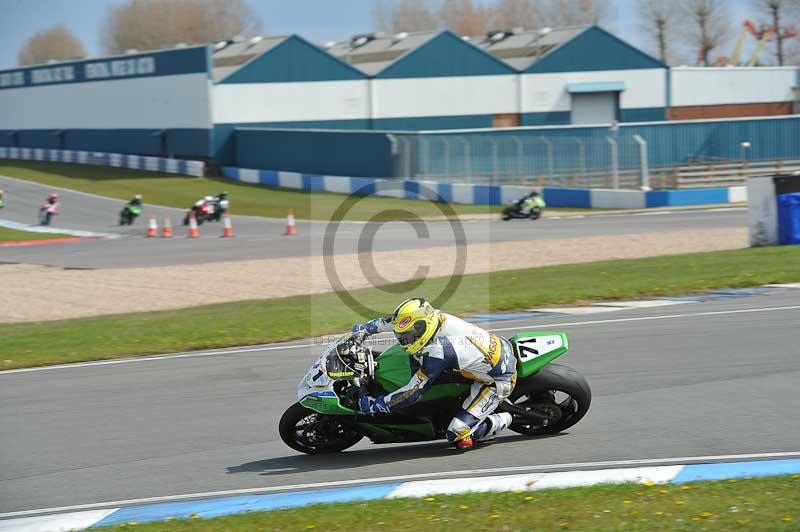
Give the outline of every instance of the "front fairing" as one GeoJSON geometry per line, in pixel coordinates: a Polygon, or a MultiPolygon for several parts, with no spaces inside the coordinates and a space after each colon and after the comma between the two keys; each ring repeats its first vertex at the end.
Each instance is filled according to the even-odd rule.
{"type": "Polygon", "coordinates": [[[339,398],[334,390],[334,384],[338,379],[330,377],[326,361],[334,354],[338,342],[334,342],[313,364],[301,380],[297,390],[299,402],[305,407],[322,413],[335,414],[352,414],[357,412],[342,405],[339,398]]]}

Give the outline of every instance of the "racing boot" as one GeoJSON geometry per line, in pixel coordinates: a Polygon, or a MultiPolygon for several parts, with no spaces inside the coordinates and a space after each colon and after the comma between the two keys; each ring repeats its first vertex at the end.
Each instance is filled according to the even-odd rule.
{"type": "Polygon", "coordinates": [[[474,446],[474,442],[471,436],[458,441],[454,443],[455,447],[459,450],[466,450],[470,449],[474,446]]]}
{"type": "Polygon", "coordinates": [[[510,413],[504,412],[501,413],[489,415],[483,423],[476,430],[474,434],[477,442],[486,442],[494,439],[498,433],[512,424],[512,417],[510,413]]]}

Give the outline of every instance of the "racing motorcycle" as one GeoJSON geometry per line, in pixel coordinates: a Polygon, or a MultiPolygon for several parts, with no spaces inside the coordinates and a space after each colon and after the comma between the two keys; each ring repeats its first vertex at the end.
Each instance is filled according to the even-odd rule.
{"type": "Polygon", "coordinates": [[[46,226],[50,225],[53,216],[58,214],[58,203],[46,203],[40,207],[39,216],[39,220],[41,225],[46,226]]]}
{"type": "MultiPolygon", "coordinates": [[[[340,452],[354,445],[365,437],[375,443],[405,443],[446,439],[446,428],[468,395],[472,382],[454,373],[444,372],[416,403],[405,409],[377,415],[364,415],[359,411],[358,400],[362,395],[379,396],[404,386],[410,379],[413,372],[411,358],[398,343],[379,354],[357,340],[357,334],[350,333],[341,337],[329,345],[304,376],[298,387],[298,402],[289,407],[280,419],[279,432],[284,443],[293,449],[308,454],[322,454],[340,452]]],[[[590,388],[584,377],[570,367],[550,363],[569,349],[565,332],[521,332],[510,339],[517,362],[518,379],[512,395],[499,405],[497,412],[509,412],[514,420],[509,429],[524,436],[537,436],[561,432],[576,424],[588,411],[591,400],[590,388]]]]}
{"type": "Polygon", "coordinates": [[[206,221],[219,221],[219,215],[215,215],[216,211],[216,202],[212,201],[203,201],[196,204],[189,210],[184,218],[183,223],[184,226],[188,225],[191,213],[194,213],[197,224],[200,225],[206,221]]]}
{"type": "Polygon", "coordinates": [[[502,220],[507,221],[513,218],[528,218],[535,221],[541,217],[543,210],[541,207],[535,206],[531,208],[529,212],[524,212],[521,205],[518,202],[505,208],[502,213],[502,220]]]}
{"type": "Polygon", "coordinates": [[[132,225],[135,220],[142,212],[142,207],[138,205],[127,205],[121,210],[120,216],[119,225],[132,225]]]}

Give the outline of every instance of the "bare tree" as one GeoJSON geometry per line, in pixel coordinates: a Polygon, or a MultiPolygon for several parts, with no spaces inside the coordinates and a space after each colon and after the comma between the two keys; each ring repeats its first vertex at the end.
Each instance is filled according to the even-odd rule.
{"type": "Polygon", "coordinates": [[[613,1],[609,0],[539,0],[537,7],[541,23],[546,26],[559,27],[592,24],[601,24],[609,25],[614,17],[613,1]]]}
{"type": "Polygon", "coordinates": [[[536,29],[541,25],[539,11],[535,0],[501,0],[491,9],[490,18],[492,29],[510,29],[516,27],[520,27],[528,29],[536,29]]]}
{"type": "Polygon", "coordinates": [[[796,0],[759,0],[757,6],[767,20],[764,26],[772,27],[775,44],[775,53],[778,64],[783,66],[786,62],[787,56],[787,47],[791,47],[793,38],[796,43],[797,33],[795,26],[800,20],[800,3],[796,0]]]}
{"type": "Polygon", "coordinates": [[[394,33],[417,31],[435,30],[439,25],[435,15],[429,4],[426,0],[401,0],[391,3],[386,0],[378,0],[372,10],[372,16],[375,28],[380,31],[394,33]]]}
{"type": "Polygon", "coordinates": [[[261,30],[261,21],[246,0],[127,0],[122,3],[111,7],[102,28],[102,40],[107,53],[118,53],[129,49],[150,50],[179,43],[192,44],[199,44],[232,38],[239,35],[247,37],[258,34],[261,30]]]}
{"type": "Polygon", "coordinates": [[[61,24],[35,34],[24,42],[18,54],[18,64],[22,66],[42,63],[52,60],[64,60],[77,59],[85,56],[86,52],[82,42],[72,32],[61,24]]]}
{"type": "Polygon", "coordinates": [[[459,35],[471,36],[484,35],[490,28],[490,24],[491,10],[481,5],[473,5],[472,0],[444,0],[440,10],[440,17],[445,27],[459,35]]]}
{"type": "Polygon", "coordinates": [[[638,0],[637,7],[637,13],[638,25],[648,41],[655,45],[660,60],[665,63],[669,64],[669,42],[676,20],[676,16],[674,12],[674,7],[661,0],[638,0]]]}
{"type": "Polygon", "coordinates": [[[683,26],[683,36],[689,48],[696,56],[698,65],[708,66],[712,64],[710,57],[712,51],[724,43],[730,37],[731,17],[725,0],[684,0],[683,9],[688,20],[683,26]]]}

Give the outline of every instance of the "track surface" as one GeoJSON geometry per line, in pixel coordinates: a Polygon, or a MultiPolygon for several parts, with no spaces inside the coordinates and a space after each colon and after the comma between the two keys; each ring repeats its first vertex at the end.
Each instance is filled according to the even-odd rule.
{"type": "Polygon", "coordinates": [[[456,454],[442,443],[384,446],[361,443],[352,450],[335,456],[309,457],[292,452],[277,438],[278,416],[295,400],[296,384],[321,349],[287,344],[254,351],[63,368],[0,374],[0,512],[206,491],[295,484],[439,471],[628,459],[796,451],[800,437],[798,383],[800,363],[797,352],[800,309],[775,308],[800,305],[799,290],[786,290],[775,294],[581,317],[549,316],[523,322],[495,322],[486,326],[513,335],[510,329],[556,328],[569,332],[572,350],[561,361],[584,373],[593,387],[594,401],[588,416],[566,435],[528,441],[507,432],[493,445],[464,454],[456,454]],[[682,315],[683,317],[625,321],[629,318],[682,315]],[[737,312],[706,315],[701,313],[733,310],[737,312]]]}
{"type": "MultiPolygon", "coordinates": [[[[185,210],[145,206],[144,214],[133,227],[114,226],[124,202],[73,192],[60,190],[62,209],[54,223],[55,227],[122,234],[130,237],[113,240],[76,242],[55,251],[46,246],[18,247],[0,250],[0,262],[32,263],[74,268],[110,268],[140,266],[160,266],[206,262],[320,255],[328,223],[319,221],[298,221],[298,237],[284,238],[285,224],[283,220],[241,216],[232,217],[236,238],[219,239],[222,229],[220,223],[207,223],[200,227],[201,239],[184,239],[185,229],[179,225],[185,210]],[[169,213],[177,236],[172,239],[145,239],[147,215],[156,214],[160,222],[165,213],[169,213]]],[[[595,215],[583,218],[547,219],[531,222],[526,220],[500,221],[463,221],[468,244],[495,241],[528,241],[704,229],[746,227],[746,214],[743,209],[724,210],[683,211],[641,215],[595,215]]],[[[426,222],[418,237],[419,224],[397,222],[371,225],[378,233],[373,249],[379,251],[454,245],[453,231],[447,221],[426,222]]],[[[8,206],[0,212],[0,218],[33,224],[40,205],[51,189],[38,184],[0,177],[0,187],[8,192],[8,206]]],[[[368,223],[348,222],[341,225],[336,237],[335,253],[357,252],[359,239],[368,223]]],[[[235,213],[235,197],[231,203],[235,213]]]]}

